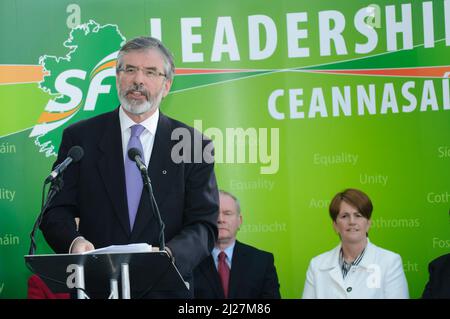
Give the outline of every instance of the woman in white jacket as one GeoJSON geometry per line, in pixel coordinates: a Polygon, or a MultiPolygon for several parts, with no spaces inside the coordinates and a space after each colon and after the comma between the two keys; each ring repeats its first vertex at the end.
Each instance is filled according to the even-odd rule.
{"type": "Polygon", "coordinates": [[[335,195],[330,205],[329,210],[333,225],[341,240],[340,244],[332,250],[315,257],[311,261],[307,273],[303,294],[303,298],[331,298],[335,299],[346,298],[354,298],[358,299],[369,298],[387,298],[392,299],[409,298],[408,288],[400,255],[376,246],[370,242],[367,236],[371,223],[371,216],[373,207],[371,201],[364,192],[354,189],[348,189],[335,195]]]}

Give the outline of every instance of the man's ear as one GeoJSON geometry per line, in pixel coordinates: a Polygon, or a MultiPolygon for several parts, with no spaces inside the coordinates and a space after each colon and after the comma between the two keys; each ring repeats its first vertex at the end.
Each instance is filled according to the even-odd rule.
{"type": "Polygon", "coordinates": [[[173,80],[166,79],[164,85],[164,89],[163,98],[164,98],[169,94],[173,81],[173,80]]]}
{"type": "Polygon", "coordinates": [[[242,224],[243,221],[242,214],[239,214],[239,224],[237,229],[240,230],[240,228],[242,224]]]}

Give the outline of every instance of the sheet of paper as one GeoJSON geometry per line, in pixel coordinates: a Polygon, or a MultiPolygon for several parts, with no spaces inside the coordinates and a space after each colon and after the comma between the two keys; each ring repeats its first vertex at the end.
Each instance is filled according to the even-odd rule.
{"type": "Polygon", "coordinates": [[[98,254],[119,253],[132,253],[147,252],[151,252],[152,250],[152,246],[146,243],[135,243],[137,244],[121,245],[114,245],[102,248],[97,249],[83,253],[84,254],[98,254]]]}

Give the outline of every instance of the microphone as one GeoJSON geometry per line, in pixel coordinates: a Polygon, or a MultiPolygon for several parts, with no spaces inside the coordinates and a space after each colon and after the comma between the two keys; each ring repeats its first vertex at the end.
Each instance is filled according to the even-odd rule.
{"type": "Polygon", "coordinates": [[[157,218],[160,229],[159,239],[160,243],[160,250],[162,251],[166,249],[165,242],[165,237],[164,233],[165,225],[162,220],[160,212],[155,198],[153,192],[150,178],[149,177],[146,165],[143,163],[142,158],[141,152],[136,148],[130,148],[128,152],[128,156],[131,160],[135,162],[137,166],[141,173],[143,179],[143,183],[146,187],[149,193],[150,199],[150,203],[157,218]]]}
{"type": "Polygon", "coordinates": [[[76,163],[83,157],[84,153],[83,149],[79,146],[73,146],[69,151],[66,159],[55,168],[45,180],[43,185],[42,194],[42,198],[41,211],[36,220],[33,226],[33,228],[30,234],[30,241],[29,255],[34,255],[36,250],[36,245],[35,234],[41,223],[44,215],[52,200],[57,193],[62,189],[63,185],[63,181],[60,179],[55,179],[60,175],[64,172],[64,171],[72,162],[76,163]],[[45,186],[50,182],[52,182],[48,195],[44,202],[45,194],[45,186]]]}
{"type": "Polygon", "coordinates": [[[128,152],[128,156],[132,161],[136,162],[136,164],[141,173],[146,173],[147,171],[146,165],[144,164],[142,160],[142,156],[140,152],[137,148],[130,148],[128,152]]]}
{"type": "Polygon", "coordinates": [[[84,155],[84,153],[83,149],[79,146],[74,146],[69,150],[67,158],[61,163],[49,174],[45,180],[44,184],[49,184],[47,183],[51,182],[61,174],[62,174],[67,167],[73,162],[74,163],[78,162],[84,155]]]}

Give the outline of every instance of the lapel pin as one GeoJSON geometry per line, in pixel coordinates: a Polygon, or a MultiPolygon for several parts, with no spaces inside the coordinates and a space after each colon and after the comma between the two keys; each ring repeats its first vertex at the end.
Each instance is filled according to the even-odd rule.
{"type": "Polygon", "coordinates": [[[166,172],[168,171],[164,170],[161,172],[165,175],[168,173],[166,172]]]}

